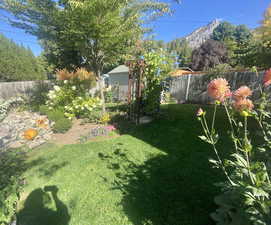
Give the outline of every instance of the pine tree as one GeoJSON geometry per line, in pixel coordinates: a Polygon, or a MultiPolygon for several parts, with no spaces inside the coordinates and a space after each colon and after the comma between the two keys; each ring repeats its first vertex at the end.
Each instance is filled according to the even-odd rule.
{"type": "Polygon", "coordinates": [[[41,65],[30,49],[26,48],[22,45],[18,45],[4,36],[4,35],[0,34],[0,81],[12,81],[35,80],[42,80],[46,79],[45,69],[41,67],[41,65]]]}

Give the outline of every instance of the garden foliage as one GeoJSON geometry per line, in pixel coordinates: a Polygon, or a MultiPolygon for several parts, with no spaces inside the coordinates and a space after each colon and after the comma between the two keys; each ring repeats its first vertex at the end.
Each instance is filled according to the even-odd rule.
{"type": "Polygon", "coordinates": [[[88,117],[88,114],[95,108],[100,107],[101,103],[99,98],[91,97],[89,91],[90,88],[96,83],[94,74],[86,70],[81,68],[75,71],[77,72],[70,72],[66,70],[61,70],[57,72],[58,84],[60,85],[55,85],[53,90],[49,90],[48,96],[49,100],[46,103],[50,110],[57,109],[63,111],[65,116],[70,119],[77,117],[77,118],[81,118],[88,117]]]}
{"type": "Polygon", "coordinates": [[[46,73],[44,68],[40,62],[39,58],[35,57],[30,49],[18,45],[1,34],[0,35],[0,81],[19,81],[40,80],[44,80],[47,78],[46,73]]]}
{"type": "Polygon", "coordinates": [[[228,59],[228,54],[226,46],[222,43],[218,41],[212,40],[208,40],[202,44],[198,49],[195,49],[192,53],[192,69],[195,70],[200,70],[200,71],[215,67],[216,65],[220,64],[227,63],[228,59]]]}
{"type": "Polygon", "coordinates": [[[168,75],[172,68],[171,68],[173,64],[172,58],[165,52],[161,50],[157,51],[154,51],[147,53],[144,55],[144,59],[146,64],[145,71],[145,87],[146,87],[144,91],[144,112],[148,114],[153,114],[158,112],[161,100],[162,84],[163,79],[165,79],[167,75],[168,75]]]}
{"type": "Polygon", "coordinates": [[[0,225],[8,225],[14,217],[16,210],[17,204],[20,198],[20,193],[22,189],[23,185],[23,179],[21,176],[22,172],[25,170],[25,166],[24,157],[23,153],[18,150],[13,149],[13,151],[6,151],[0,155],[0,176],[1,180],[0,185],[0,225]]]}
{"type": "Polygon", "coordinates": [[[70,129],[72,125],[72,121],[65,117],[64,113],[61,109],[55,108],[57,109],[49,109],[48,106],[44,105],[43,105],[39,107],[39,112],[44,115],[47,115],[48,119],[54,123],[52,127],[53,131],[56,133],[64,133],[70,129]]]}
{"type": "Polygon", "coordinates": [[[222,193],[214,199],[219,207],[216,212],[212,214],[212,218],[216,221],[218,225],[261,225],[267,225],[271,224],[271,200],[270,196],[271,192],[270,172],[271,169],[269,159],[270,159],[271,137],[271,126],[269,123],[271,117],[269,100],[270,96],[266,88],[271,84],[271,69],[265,73],[263,86],[258,87],[261,91],[261,100],[253,103],[249,98],[253,93],[246,85],[231,93],[227,80],[221,78],[213,80],[208,86],[208,95],[216,100],[213,117],[211,125],[208,124],[205,115],[206,113],[201,108],[198,112],[198,118],[202,125],[204,133],[200,138],[204,141],[212,145],[216,158],[210,160],[214,167],[222,170],[226,178],[225,182],[219,184],[222,193]],[[218,105],[222,105],[225,109],[228,119],[230,129],[229,134],[232,141],[233,150],[230,158],[223,159],[217,146],[219,139],[219,135],[216,131],[215,126],[216,112],[218,105]],[[261,134],[260,144],[256,145],[257,141],[253,139],[249,132],[248,125],[253,119],[259,124],[257,128],[261,134]]]}

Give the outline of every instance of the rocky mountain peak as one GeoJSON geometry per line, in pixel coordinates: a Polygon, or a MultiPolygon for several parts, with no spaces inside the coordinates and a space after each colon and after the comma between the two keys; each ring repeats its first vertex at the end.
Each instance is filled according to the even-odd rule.
{"type": "Polygon", "coordinates": [[[216,19],[207,25],[199,28],[193,32],[189,35],[183,38],[188,42],[188,43],[190,47],[194,49],[197,48],[203,43],[207,40],[211,38],[211,34],[212,35],[214,30],[221,22],[221,20],[217,19],[216,19]]]}

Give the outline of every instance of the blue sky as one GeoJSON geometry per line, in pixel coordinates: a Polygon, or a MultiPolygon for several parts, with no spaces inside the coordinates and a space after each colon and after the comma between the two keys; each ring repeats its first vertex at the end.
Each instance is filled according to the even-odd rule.
{"type": "MultiPolygon", "coordinates": [[[[167,41],[187,35],[197,28],[206,24],[217,18],[225,20],[235,24],[246,24],[249,28],[254,28],[258,26],[260,21],[263,17],[264,10],[271,4],[271,0],[182,0],[182,4],[173,4],[173,8],[176,12],[171,16],[166,16],[153,23],[154,27],[154,32],[156,36],[156,39],[167,41]]],[[[42,50],[36,38],[28,34],[26,34],[21,30],[11,27],[6,23],[0,20],[0,33],[2,33],[9,38],[13,39],[16,42],[30,47],[35,55],[39,55],[42,50]]],[[[0,10],[0,18],[3,18],[4,12],[0,10]]]]}

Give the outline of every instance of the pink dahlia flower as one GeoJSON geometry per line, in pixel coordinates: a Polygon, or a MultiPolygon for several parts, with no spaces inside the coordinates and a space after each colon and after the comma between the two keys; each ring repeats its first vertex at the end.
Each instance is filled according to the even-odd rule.
{"type": "Polygon", "coordinates": [[[221,78],[217,78],[219,79],[215,79],[210,82],[207,89],[208,95],[214,99],[222,102],[230,96],[231,94],[230,88],[228,83],[225,79],[221,78]]]}
{"type": "Polygon", "coordinates": [[[263,82],[264,86],[269,86],[271,83],[271,69],[270,69],[266,71],[264,75],[263,82]]]}
{"type": "Polygon", "coordinates": [[[252,95],[252,92],[250,88],[246,86],[241,86],[240,88],[236,90],[233,94],[233,96],[236,101],[247,98],[248,97],[252,95]]]}
{"type": "Polygon", "coordinates": [[[244,98],[246,99],[241,99],[237,101],[234,102],[233,106],[236,110],[240,112],[245,111],[249,111],[247,112],[253,111],[251,110],[255,107],[254,106],[251,100],[244,98]]]}

